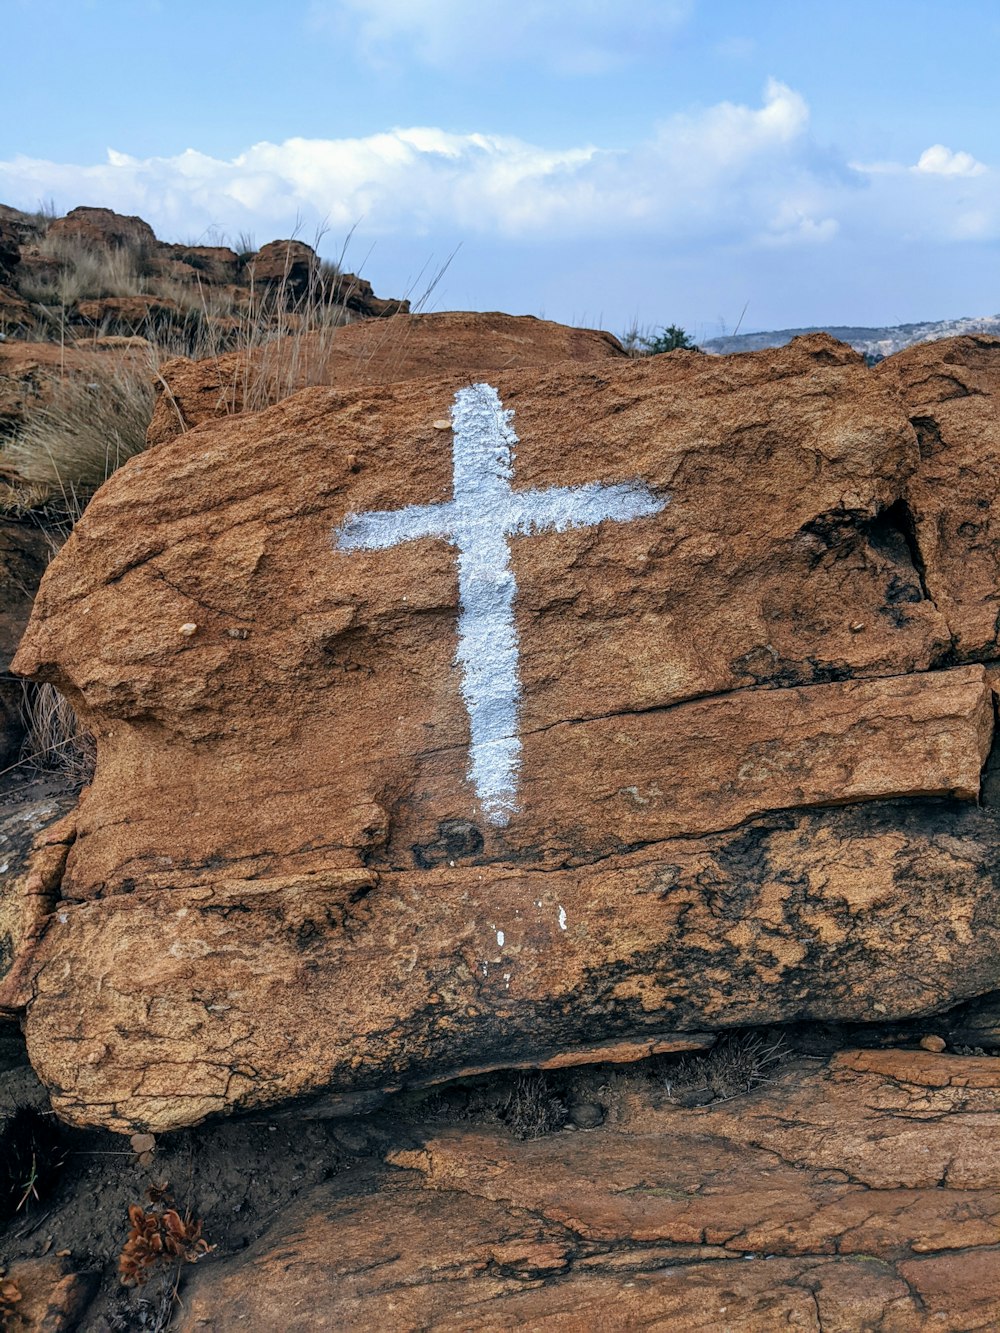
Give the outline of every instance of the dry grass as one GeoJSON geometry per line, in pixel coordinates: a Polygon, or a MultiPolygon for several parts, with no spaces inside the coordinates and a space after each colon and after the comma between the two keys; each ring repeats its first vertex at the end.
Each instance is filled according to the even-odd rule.
{"type": "Polygon", "coordinates": [[[92,779],[96,760],[96,746],[93,737],[81,727],[75,712],[67,699],[51,684],[25,684],[21,714],[25,732],[19,765],[39,773],[56,773],[72,785],[84,785],[92,779]]]}
{"type": "Polygon", "coordinates": [[[34,409],[16,436],[8,443],[0,457],[29,487],[47,488],[50,496],[61,500],[69,514],[81,508],[92,493],[127,459],[142,451],[155,398],[150,365],[141,358],[110,358],[109,370],[96,376],[66,376],[54,389],[48,401],[34,409]]]}
{"type": "Polygon", "coordinates": [[[148,283],[144,274],[145,260],[140,247],[93,247],[73,238],[46,235],[40,237],[37,246],[39,254],[53,262],[53,272],[39,274],[33,279],[23,278],[19,284],[22,297],[37,304],[68,307],[81,300],[103,297],[137,296],[147,293],[148,283]]]}

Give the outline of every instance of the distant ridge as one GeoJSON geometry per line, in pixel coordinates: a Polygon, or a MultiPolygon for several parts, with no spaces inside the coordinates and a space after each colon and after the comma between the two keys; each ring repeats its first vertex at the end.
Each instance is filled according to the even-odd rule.
{"type": "Polygon", "coordinates": [[[800,335],[825,332],[850,345],[872,360],[879,360],[914,344],[964,334],[983,333],[1000,335],[1000,315],[995,315],[884,327],[818,326],[719,337],[705,340],[700,345],[705,352],[719,355],[754,351],[781,346],[800,335]]]}

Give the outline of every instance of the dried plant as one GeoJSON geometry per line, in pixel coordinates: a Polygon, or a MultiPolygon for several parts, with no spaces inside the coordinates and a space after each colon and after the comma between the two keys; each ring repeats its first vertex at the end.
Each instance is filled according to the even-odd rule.
{"type": "Polygon", "coordinates": [[[57,773],[75,785],[85,785],[92,779],[96,761],[96,744],[92,735],[82,728],[71,704],[52,684],[25,684],[22,699],[21,717],[25,733],[19,765],[39,773],[57,773]]]}
{"type": "Polygon", "coordinates": [[[124,1286],[141,1286],[158,1272],[173,1264],[194,1263],[213,1249],[202,1237],[202,1223],[187,1217],[183,1219],[174,1209],[145,1211],[141,1205],[133,1204],[127,1209],[130,1228],[129,1236],[119,1258],[119,1276],[124,1286]]]}
{"type": "Polygon", "coordinates": [[[132,358],[121,358],[108,370],[90,377],[68,376],[56,384],[48,401],[34,408],[3,453],[3,459],[26,484],[47,487],[54,500],[60,498],[68,511],[81,508],[88,498],[122,463],[144,449],[155,396],[150,369],[132,358]]]}
{"type": "Polygon", "coordinates": [[[543,1073],[529,1073],[516,1076],[508,1092],[497,1108],[497,1115],[518,1139],[532,1139],[540,1137],[562,1127],[566,1121],[566,1107],[551,1088],[543,1073]]]}

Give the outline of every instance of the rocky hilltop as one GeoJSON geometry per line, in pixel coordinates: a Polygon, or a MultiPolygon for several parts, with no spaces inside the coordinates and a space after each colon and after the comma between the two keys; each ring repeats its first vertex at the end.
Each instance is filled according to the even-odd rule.
{"type": "Polygon", "coordinates": [[[915,323],[875,328],[831,325],[722,336],[705,340],[700,345],[705,352],[722,355],[762,350],[785,345],[797,337],[823,332],[849,345],[870,360],[877,361],[918,343],[974,334],[1000,335],[1000,315],[915,323]]]}
{"type": "Polygon", "coordinates": [[[10,503],[5,648],[15,677],[69,706],[97,761],[73,783],[48,775],[7,787],[0,825],[0,1251],[0,1315],[46,1329],[491,1329],[974,1330],[1000,1321],[1000,789],[997,748],[1000,339],[979,334],[918,345],[872,368],[851,348],[821,333],[745,357],[628,357],[609,335],[505,315],[399,314],[158,363],[145,417],[148,442],[95,491],[33,593],[56,501],[10,503]]]}

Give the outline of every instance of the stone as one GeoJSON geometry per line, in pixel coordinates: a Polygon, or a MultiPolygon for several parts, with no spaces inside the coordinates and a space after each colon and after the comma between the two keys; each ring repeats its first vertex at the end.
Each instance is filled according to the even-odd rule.
{"type": "Polygon", "coordinates": [[[363,318],[386,318],[410,312],[410,300],[386,299],[375,296],[371,283],[355,274],[347,272],[338,272],[328,285],[327,290],[332,299],[344,305],[346,309],[363,318]]]}
{"type": "Polygon", "coordinates": [[[9,284],[14,277],[15,271],[20,262],[20,249],[22,237],[21,230],[16,225],[0,218],[0,284],[9,284]]]}
{"type": "Polygon", "coordinates": [[[156,238],[152,228],[141,217],[120,215],[108,208],[81,206],[71,210],[63,217],[55,219],[50,223],[47,232],[48,238],[74,241],[89,247],[106,248],[129,248],[141,251],[151,251],[156,245],[156,238]]]}
{"type": "Polygon", "coordinates": [[[45,1257],[20,1260],[0,1281],[0,1288],[4,1282],[13,1284],[18,1294],[10,1325],[10,1329],[42,1330],[46,1333],[71,1333],[78,1328],[99,1280],[96,1272],[76,1272],[64,1258],[45,1257]]]}
{"type": "Polygon", "coordinates": [[[301,392],[262,413],[210,422],[129,462],[98,494],[46,576],[14,667],[63,689],[98,743],[97,777],[82,799],[53,918],[16,964],[30,1058],[67,1121],[156,1134],[224,1112],[313,1097],[339,1113],[373,1105],[392,1088],[418,1087],[488,1068],[592,1061],[595,1048],[673,1042],[744,1024],[918,1019],[996,988],[1000,919],[998,815],[977,805],[994,724],[990,677],[981,664],[952,665],[950,623],[925,592],[908,531],[905,489],[921,463],[917,439],[894,394],[848,349],[821,335],[766,353],[720,360],[687,353],[495,373],[484,427],[505,517],[492,516],[491,551],[516,583],[510,634],[491,676],[504,708],[504,809],[488,806],[467,651],[466,598],[442,522],[470,543],[451,480],[466,376],[301,392]],[[635,517],[599,522],[589,507],[639,503],[635,517]],[[399,512],[431,536],[397,545],[399,512]],[[512,484],[503,479],[513,429],[512,484]]]}
{"type": "Polygon", "coordinates": [[[993,1149],[1000,1110],[998,1062],[905,1051],[849,1051],[825,1061],[792,1059],[750,1095],[690,1111],[663,1102],[648,1074],[633,1075],[619,1095],[616,1119],[589,1133],[519,1142],[488,1128],[417,1128],[418,1146],[389,1150],[390,1172],[331,1182],[314,1191],[245,1252],[198,1265],[186,1283],[179,1329],[225,1332],[258,1324],[295,1330],[373,1327],[455,1329],[578,1327],[582,1310],[588,1327],[728,1328],[768,1333],[777,1327],[895,1333],[993,1327],[1000,1318],[1000,1157],[993,1149]]]}
{"type": "Polygon", "coordinates": [[[319,274],[319,260],[313,248],[301,241],[290,239],[286,240],[275,240],[263,246],[249,262],[254,284],[261,287],[281,287],[292,301],[303,298],[316,284],[319,274]]]}
{"type": "Polygon", "coordinates": [[[624,351],[612,335],[594,330],[573,328],[525,316],[444,312],[420,315],[398,314],[374,324],[362,320],[325,333],[277,339],[248,353],[233,352],[198,362],[176,357],[161,366],[157,401],[147,438],[150,445],[164,442],[203,422],[278,401],[309,385],[354,387],[451,374],[484,375],[511,368],[541,368],[567,361],[585,362],[625,359],[624,351]]]}
{"type": "Polygon", "coordinates": [[[108,297],[79,301],[73,310],[73,320],[91,326],[104,332],[126,337],[141,334],[152,327],[173,324],[183,324],[187,315],[175,301],[167,297],[136,295],[119,297],[108,297]]]}
{"type": "Polygon", "coordinates": [[[981,334],[915,345],[882,362],[874,372],[877,378],[897,390],[920,443],[920,463],[907,487],[906,497],[913,524],[912,538],[920,555],[921,576],[928,595],[946,618],[955,638],[955,650],[961,658],[1000,656],[1000,586],[996,575],[1000,544],[1000,338],[981,334]]]}
{"type": "Polygon", "coordinates": [[[30,976],[30,961],[32,950],[42,934],[57,900],[66,859],[75,829],[74,799],[71,795],[26,801],[0,809],[0,1019],[13,1017],[25,1002],[24,980],[30,976]]]}
{"type": "Polygon", "coordinates": [[[920,1046],[925,1050],[935,1053],[941,1053],[947,1048],[947,1042],[940,1035],[934,1034],[929,1034],[920,1039],[920,1046]]]}

